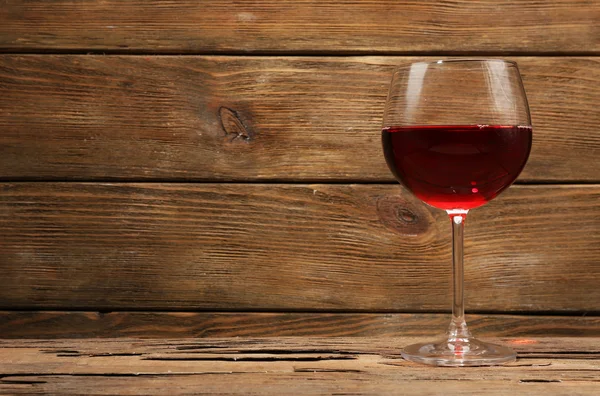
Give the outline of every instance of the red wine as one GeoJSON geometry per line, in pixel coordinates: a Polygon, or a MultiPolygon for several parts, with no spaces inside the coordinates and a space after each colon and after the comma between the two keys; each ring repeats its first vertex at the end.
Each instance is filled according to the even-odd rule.
{"type": "Polygon", "coordinates": [[[444,210],[455,209],[471,209],[482,205],[495,197],[513,183],[522,170],[530,153],[532,138],[532,128],[528,126],[465,125],[467,126],[420,126],[383,128],[382,139],[386,161],[396,178],[419,198],[430,205],[444,210]]]}

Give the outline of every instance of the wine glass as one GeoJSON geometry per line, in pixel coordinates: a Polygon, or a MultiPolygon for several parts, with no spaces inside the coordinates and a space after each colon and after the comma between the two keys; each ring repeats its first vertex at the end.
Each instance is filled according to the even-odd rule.
{"type": "Polygon", "coordinates": [[[485,204],[511,185],[523,169],[530,152],[532,140],[532,129],[527,99],[516,62],[501,60],[467,59],[414,63],[397,69],[393,75],[384,113],[382,140],[386,161],[397,180],[423,202],[447,212],[452,224],[453,268],[453,291],[452,318],[446,337],[436,342],[411,345],[402,350],[402,356],[408,360],[437,366],[475,366],[500,364],[516,360],[516,353],[508,347],[487,343],[474,338],[468,330],[464,316],[463,272],[463,230],[468,211],[485,204]]]}

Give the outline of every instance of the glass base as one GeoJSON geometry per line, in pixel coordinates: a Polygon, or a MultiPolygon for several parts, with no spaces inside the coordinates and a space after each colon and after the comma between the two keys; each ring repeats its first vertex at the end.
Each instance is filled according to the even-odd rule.
{"type": "Polygon", "coordinates": [[[448,339],[435,343],[428,343],[414,344],[405,348],[401,353],[404,359],[415,362],[437,366],[485,366],[498,365],[515,361],[516,359],[516,353],[511,349],[507,347],[484,342],[474,338],[461,338],[459,339],[448,339]]]}

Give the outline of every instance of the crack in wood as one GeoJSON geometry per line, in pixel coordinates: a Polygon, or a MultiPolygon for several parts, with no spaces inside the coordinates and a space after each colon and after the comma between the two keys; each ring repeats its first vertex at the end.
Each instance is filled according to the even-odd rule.
{"type": "Polygon", "coordinates": [[[326,368],[294,368],[294,372],[301,373],[307,372],[308,373],[331,373],[335,372],[346,373],[362,373],[366,372],[364,370],[354,369],[348,369],[326,368]]]}
{"type": "Polygon", "coordinates": [[[75,350],[63,349],[51,350],[46,349],[39,351],[46,354],[56,354],[57,357],[107,357],[130,356],[142,356],[142,353],[132,352],[119,352],[113,353],[109,352],[103,353],[88,353],[82,352],[75,350]]]}
{"type": "Polygon", "coordinates": [[[251,356],[211,357],[179,357],[175,356],[153,357],[145,357],[141,360],[162,361],[234,361],[239,362],[243,361],[262,362],[296,361],[299,362],[305,361],[306,362],[327,361],[334,360],[354,360],[358,357],[350,355],[341,355],[339,356],[334,356],[322,357],[318,356],[314,357],[300,356],[294,356],[282,357],[278,356],[266,357],[251,356]]]}
{"type": "Polygon", "coordinates": [[[99,357],[108,357],[129,356],[141,356],[144,354],[140,353],[92,353],[88,354],[84,353],[59,353],[55,356],[60,357],[94,357],[92,358],[99,357]]]}
{"type": "Polygon", "coordinates": [[[519,383],[560,383],[563,381],[556,379],[523,379],[519,380],[519,383]]]}
{"type": "Polygon", "coordinates": [[[559,360],[564,359],[577,359],[596,360],[600,359],[600,352],[578,351],[558,351],[556,352],[521,352],[517,355],[519,359],[543,359],[543,358],[559,360]]]}
{"type": "Polygon", "coordinates": [[[22,373],[0,374],[0,383],[15,381],[22,377],[101,377],[143,377],[188,376],[201,375],[244,374],[259,374],[264,373],[261,371],[200,371],[196,372],[172,372],[162,373],[158,372],[142,373],[109,373],[65,373],[61,372],[53,373],[22,373]]]}
{"type": "Polygon", "coordinates": [[[77,355],[81,354],[80,352],[76,350],[62,349],[59,349],[55,350],[39,350],[43,353],[52,354],[62,354],[77,355]]]}
{"type": "Polygon", "coordinates": [[[559,351],[543,352],[545,351],[537,352],[523,352],[519,354],[531,354],[535,353],[539,354],[560,355],[569,355],[573,354],[584,355],[600,355],[600,352],[596,351],[578,351],[574,350],[576,351],[559,351]]]}
{"type": "Polygon", "coordinates": [[[548,362],[550,363],[538,364],[532,364],[534,363],[526,364],[517,364],[519,363],[513,364],[509,364],[505,366],[508,367],[547,367],[552,365],[552,363],[548,362]]]}
{"type": "MultiPolygon", "coordinates": [[[[319,354],[317,353],[328,354],[353,355],[365,354],[364,352],[356,351],[348,351],[333,349],[304,349],[300,350],[288,349],[232,349],[227,351],[219,350],[218,353],[223,354],[269,354],[280,355],[303,354],[319,354]]],[[[191,347],[183,348],[178,347],[177,350],[182,350],[189,351],[189,353],[194,353],[195,348],[191,347]]],[[[209,352],[203,348],[199,348],[203,350],[197,353],[204,353],[209,352]]],[[[219,348],[225,348],[224,346],[219,348]]],[[[177,353],[176,351],[171,353],[177,353]]]]}
{"type": "Polygon", "coordinates": [[[331,396],[362,396],[365,394],[361,392],[359,393],[353,392],[351,393],[344,392],[340,393],[331,393],[331,396]]]}
{"type": "Polygon", "coordinates": [[[0,379],[0,384],[12,384],[27,385],[46,384],[47,382],[48,381],[38,380],[30,380],[22,379],[24,380],[16,379],[12,379],[14,380],[8,379],[0,379]]]}
{"type": "Polygon", "coordinates": [[[174,349],[181,350],[186,350],[184,351],[192,350],[221,349],[225,349],[230,348],[229,346],[209,345],[195,345],[191,346],[178,346],[174,349]]]}

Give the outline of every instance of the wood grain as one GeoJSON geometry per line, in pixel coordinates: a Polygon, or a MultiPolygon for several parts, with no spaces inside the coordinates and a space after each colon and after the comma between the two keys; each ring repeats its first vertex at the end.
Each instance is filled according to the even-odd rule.
{"type": "Polygon", "coordinates": [[[406,381],[397,371],[389,372],[384,376],[376,374],[369,375],[351,374],[363,366],[358,365],[348,368],[308,368],[308,372],[301,375],[294,373],[286,374],[204,373],[162,376],[153,374],[145,376],[129,375],[122,376],[104,375],[83,376],[67,375],[27,376],[10,376],[3,380],[5,385],[0,385],[0,391],[12,395],[18,394],[105,395],[191,395],[208,395],[212,394],[227,395],[246,395],[250,394],[271,395],[282,395],[291,392],[295,395],[392,395],[396,394],[409,395],[439,395],[442,387],[444,394],[462,395],[484,394],[494,396],[504,396],[508,394],[525,394],[533,396],[546,396],[550,394],[558,394],[582,396],[596,396],[599,391],[598,385],[590,378],[580,380],[581,376],[576,376],[571,381],[558,379],[561,374],[569,374],[571,370],[581,370],[576,366],[566,365],[563,372],[559,372],[549,379],[541,373],[537,376],[520,379],[516,375],[509,379],[503,378],[494,380],[484,379],[487,371],[480,369],[475,371],[481,376],[471,381],[464,381],[448,379],[440,381],[435,380],[435,376],[422,376],[425,380],[406,381]],[[403,387],[411,387],[398,394],[399,380],[403,387]]]}
{"type": "Polygon", "coordinates": [[[433,368],[401,360],[399,353],[401,348],[411,343],[424,341],[424,337],[376,338],[329,338],[284,337],[280,338],[237,338],[196,340],[182,339],[148,340],[125,339],[79,340],[20,340],[0,341],[0,392],[14,394],[219,394],[266,394],[270,395],[293,394],[351,394],[355,395],[396,394],[401,383],[402,394],[417,395],[439,394],[439,388],[450,394],[468,395],[484,393],[494,395],[517,394],[540,395],[553,394],[596,395],[600,389],[597,379],[600,372],[598,338],[514,338],[491,340],[513,346],[520,357],[517,362],[494,368],[433,368]]]}
{"type": "Polygon", "coordinates": [[[139,1],[89,0],[74,2],[70,0],[9,0],[0,10],[0,50],[57,50],[96,51],[218,53],[388,53],[392,52],[499,53],[558,53],[600,53],[600,5],[597,1],[581,0],[563,0],[527,2],[511,0],[443,1],[430,0],[420,1],[300,1],[286,0],[248,1],[233,3],[224,0],[196,1],[192,0],[143,2],[139,1]]]}
{"type": "MultiPolygon", "coordinates": [[[[107,312],[31,311],[0,311],[0,339],[21,339],[42,338],[46,339],[134,337],[138,338],[259,337],[297,336],[308,337],[339,337],[344,336],[365,337],[434,336],[443,334],[449,323],[449,314],[342,313],[246,312],[107,312]]],[[[486,315],[472,314],[467,317],[469,328],[477,337],[499,336],[522,337],[542,336],[547,337],[565,336],[576,337],[600,337],[600,316],[486,315]]]]}
{"type": "MultiPolygon", "coordinates": [[[[73,309],[260,310],[432,312],[449,308],[450,252],[449,221],[443,212],[426,207],[395,185],[331,185],[191,184],[1,183],[0,188],[0,266],[3,271],[0,300],[4,309],[73,309]]],[[[466,231],[466,283],[467,309],[479,311],[597,311],[600,298],[598,260],[600,256],[599,186],[515,186],[487,206],[471,212],[466,231]]]]}
{"type": "MultiPolygon", "coordinates": [[[[0,56],[0,176],[5,180],[79,180],[282,181],[393,181],[385,164],[380,141],[381,118],[393,65],[430,58],[389,57],[255,57],[9,56],[0,56]]],[[[600,181],[600,162],[596,159],[600,145],[600,113],[597,108],[600,98],[600,61],[596,58],[517,58],[522,70],[532,111],[534,138],[532,154],[520,180],[529,182],[600,181]]]]}

